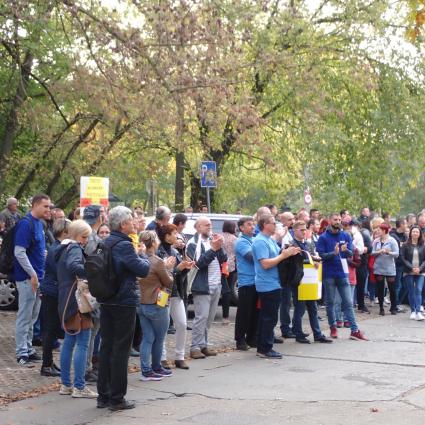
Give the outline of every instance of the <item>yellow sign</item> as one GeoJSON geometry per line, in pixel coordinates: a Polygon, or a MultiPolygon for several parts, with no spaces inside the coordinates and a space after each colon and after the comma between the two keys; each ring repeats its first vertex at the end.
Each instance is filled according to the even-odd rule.
{"type": "Polygon", "coordinates": [[[80,206],[85,207],[89,205],[102,205],[106,207],[109,206],[109,178],[89,176],[82,176],[80,179],[80,206]]]}
{"type": "Polygon", "coordinates": [[[313,265],[309,264],[304,264],[304,275],[302,280],[298,288],[298,300],[302,301],[313,300],[317,300],[321,299],[322,293],[322,265],[321,263],[317,269],[313,265]]]}

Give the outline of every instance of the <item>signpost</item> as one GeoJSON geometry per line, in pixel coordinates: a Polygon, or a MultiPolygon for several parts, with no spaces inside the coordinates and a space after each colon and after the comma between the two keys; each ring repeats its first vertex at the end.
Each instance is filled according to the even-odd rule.
{"type": "Polygon", "coordinates": [[[90,205],[101,205],[107,207],[109,206],[109,178],[89,176],[81,176],[80,181],[80,207],[86,207],[90,205]]]}
{"type": "Polygon", "coordinates": [[[309,187],[304,192],[304,201],[305,205],[311,205],[312,203],[312,198],[309,187]]]}
{"type": "Polygon", "coordinates": [[[216,161],[203,161],[201,164],[200,176],[201,178],[201,187],[206,187],[208,213],[211,210],[210,205],[210,191],[209,193],[210,188],[217,188],[217,176],[216,161]]]}

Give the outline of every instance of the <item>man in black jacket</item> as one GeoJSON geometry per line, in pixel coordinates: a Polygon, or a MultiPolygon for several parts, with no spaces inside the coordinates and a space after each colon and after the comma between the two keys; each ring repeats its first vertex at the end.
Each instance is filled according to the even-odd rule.
{"type": "MultiPolygon", "coordinates": [[[[403,312],[404,310],[401,306],[402,300],[406,297],[407,293],[407,286],[404,281],[403,276],[403,263],[401,255],[395,260],[396,268],[396,281],[395,279],[396,294],[397,312],[403,312]]],[[[395,224],[397,229],[391,229],[390,234],[396,241],[400,252],[403,245],[407,240],[407,221],[403,218],[398,218],[395,224]]]]}
{"type": "MultiPolygon", "coordinates": [[[[370,312],[366,306],[364,301],[365,295],[365,288],[368,275],[368,262],[369,256],[372,251],[372,240],[368,230],[362,228],[359,230],[363,239],[364,249],[363,253],[360,253],[360,258],[361,262],[358,268],[356,268],[356,277],[357,285],[356,289],[357,305],[358,311],[361,313],[365,313],[370,314],[370,312]]],[[[359,226],[360,223],[354,219],[349,223],[353,226],[359,226]]]]}
{"type": "MultiPolygon", "coordinates": [[[[304,264],[312,262],[314,253],[309,253],[309,247],[305,241],[306,225],[304,221],[297,221],[293,226],[294,237],[292,245],[300,248],[302,250],[297,254],[284,260],[279,266],[279,272],[282,285],[291,289],[293,300],[297,300],[294,307],[293,324],[292,330],[295,335],[296,342],[308,344],[311,342],[307,339],[308,334],[305,334],[302,330],[302,318],[307,308],[311,328],[313,332],[315,341],[323,343],[332,343],[333,341],[325,336],[321,331],[319,322],[317,305],[316,301],[302,301],[298,300],[298,288],[304,275],[304,264]]],[[[316,268],[319,263],[316,261],[314,263],[316,268]]],[[[321,260],[315,256],[313,260],[321,260]]]]}

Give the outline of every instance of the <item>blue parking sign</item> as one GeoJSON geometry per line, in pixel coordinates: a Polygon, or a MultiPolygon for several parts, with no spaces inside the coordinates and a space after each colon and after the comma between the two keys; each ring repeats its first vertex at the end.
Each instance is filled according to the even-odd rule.
{"type": "Polygon", "coordinates": [[[201,187],[217,188],[217,177],[216,162],[214,161],[203,161],[201,164],[200,177],[201,175],[201,187]]]}

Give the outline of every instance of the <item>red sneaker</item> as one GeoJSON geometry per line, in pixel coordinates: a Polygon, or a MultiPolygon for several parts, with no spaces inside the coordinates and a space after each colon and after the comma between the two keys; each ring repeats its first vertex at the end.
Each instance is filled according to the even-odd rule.
{"type": "Polygon", "coordinates": [[[351,326],[350,322],[348,321],[344,321],[344,328],[350,328],[351,326]]]}
{"type": "Polygon", "coordinates": [[[358,340],[358,341],[362,340],[365,341],[369,341],[369,339],[359,330],[358,330],[354,332],[351,332],[350,337],[350,339],[354,340],[358,340]]]}
{"type": "Polygon", "coordinates": [[[338,328],[342,328],[343,326],[343,322],[341,321],[337,321],[336,326],[338,328]]]}
{"type": "Polygon", "coordinates": [[[333,325],[330,329],[330,334],[331,338],[336,338],[334,339],[338,338],[338,332],[336,327],[334,326],[333,325]]]}

